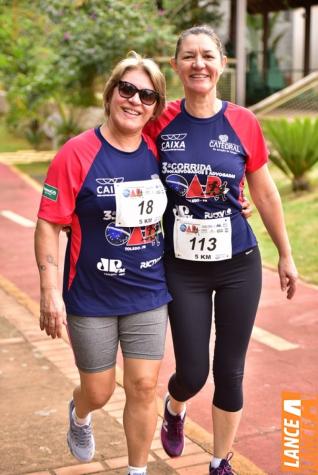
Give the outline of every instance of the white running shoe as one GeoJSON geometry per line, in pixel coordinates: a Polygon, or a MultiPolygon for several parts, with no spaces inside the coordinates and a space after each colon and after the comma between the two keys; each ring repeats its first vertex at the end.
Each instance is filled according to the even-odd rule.
{"type": "Polygon", "coordinates": [[[82,426],[75,424],[72,413],[75,406],[72,399],[69,404],[69,430],[67,434],[67,442],[70,450],[73,456],[80,461],[85,462],[91,461],[94,456],[95,452],[95,444],[94,437],[92,431],[92,427],[91,423],[82,426]]]}

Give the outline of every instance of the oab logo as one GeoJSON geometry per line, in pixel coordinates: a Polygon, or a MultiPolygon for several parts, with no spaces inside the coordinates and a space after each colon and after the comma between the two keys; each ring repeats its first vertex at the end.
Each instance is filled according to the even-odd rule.
{"type": "Polygon", "coordinates": [[[165,134],[161,135],[162,142],[161,145],[161,150],[164,151],[185,151],[185,143],[184,139],[186,138],[187,134],[188,133],[177,133],[175,134],[165,134]]]}
{"type": "Polygon", "coordinates": [[[219,135],[218,139],[219,140],[215,139],[210,140],[209,145],[209,147],[216,151],[224,152],[228,152],[234,154],[238,154],[242,151],[239,145],[228,141],[229,139],[228,135],[224,134],[220,134],[222,135],[219,135]]]}
{"type": "Polygon", "coordinates": [[[114,276],[120,276],[125,275],[125,271],[126,269],[122,267],[122,261],[118,259],[113,259],[101,258],[99,262],[97,264],[97,269],[100,271],[104,272],[105,275],[114,276]]]}
{"type": "Polygon", "coordinates": [[[138,188],[134,188],[136,189],[124,189],[122,193],[124,197],[128,198],[135,197],[141,197],[143,196],[143,192],[142,189],[138,188]]]}
{"type": "Polygon", "coordinates": [[[115,192],[114,185],[116,183],[120,183],[124,181],[124,177],[118,177],[114,178],[97,178],[96,181],[98,184],[96,189],[98,198],[99,197],[110,196],[115,196],[115,192]]]}
{"type": "Polygon", "coordinates": [[[198,226],[192,224],[188,224],[188,225],[183,223],[183,224],[180,225],[180,231],[192,234],[197,234],[199,233],[199,229],[198,226]]]}

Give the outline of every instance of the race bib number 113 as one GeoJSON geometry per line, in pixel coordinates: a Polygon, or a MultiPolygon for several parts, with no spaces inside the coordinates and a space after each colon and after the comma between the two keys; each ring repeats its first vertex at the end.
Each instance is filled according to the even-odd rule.
{"type": "Polygon", "coordinates": [[[174,227],[174,246],[175,256],[178,258],[195,261],[218,261],[232,258],[231,231],[231,222],[229,217],[223,218],[206,220],[181,217],[176,216],[174,227]]]}

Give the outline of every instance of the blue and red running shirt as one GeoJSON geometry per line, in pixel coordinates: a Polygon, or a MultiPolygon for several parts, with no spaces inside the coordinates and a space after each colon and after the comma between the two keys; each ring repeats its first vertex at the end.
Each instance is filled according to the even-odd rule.
{"type": "Polygon", "coordinates": [[[232,230],[232,256],[258,245],[248,221],[241,215],[245,174],[256,171],[268,161],[268,153],[264,138],[258,122],[255,117],[249,110],[226,101],[222,101],[222,109],[210,118],[194,118],[185,109],[185,99],[170,102],[164,112],[158,119],[147,124],[144,131],[155,140],[160,159],[161,178],[166,188],[168,199],[168,204],[164,219],[166,250],[173,251],[173,233],[175,214],[189,216],[193,218],[206,220],[230,217],[232,230]]]}
{"type": "Polygon", "coordinates": [[[160,221],[152,226],[132,227],[115,227],[116,205],[113,185],[117,182],[148,180],[160,177],[156,148],[152,140],[144,134],[139,149],[133,152],[123,152],[111,146],[96,128],[87,131],[68,141],[60,150],[51,164],[46,178],[39,210],[38,217],[52,223],[70,226],[65,262],[63,286],[63,295],[67,313],[82,316],[108,316],[125,315],[150,310],[165,304],[171,300],[166,284],[162,259],[164,250],[163,235],[160,221]]]}

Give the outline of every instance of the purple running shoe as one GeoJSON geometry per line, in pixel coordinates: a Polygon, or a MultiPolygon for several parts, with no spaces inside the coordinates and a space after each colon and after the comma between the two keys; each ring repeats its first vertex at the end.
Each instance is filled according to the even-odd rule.
{"type": "Polygon", "coordinates": [[[226,459],[222,459],[221,463],[220,463],[219,467],[215,468],[213,468],[210,463],[209,471],[209,475],[237,475],[233,470],[229,462],[233,456],[233,452],[229,452],[226,457],[226,459]]]}
{"type": "Polygon", "coordinates": [[[164,416],[161,431],[161,439],[162,445],[166,453],[171,457],[177,457],[181,455],[183,451],[184,447],[184,430],[185,414],[183,418],[179,415],[174,416],[170,414],[168,410],[167,405],[169,401],[169,394],[167,394],[164,400],[164,416]]]}

